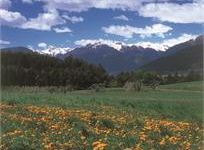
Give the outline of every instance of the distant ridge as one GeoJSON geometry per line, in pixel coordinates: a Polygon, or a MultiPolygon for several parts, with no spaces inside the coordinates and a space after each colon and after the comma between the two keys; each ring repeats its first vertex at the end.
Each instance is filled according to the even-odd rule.
{"type": "Polygon", "coordinates": [[[12,47],[10,48],[4,48],[0,49],[1,52],[34,52],[30,49],[25,47],[12,47]]]}

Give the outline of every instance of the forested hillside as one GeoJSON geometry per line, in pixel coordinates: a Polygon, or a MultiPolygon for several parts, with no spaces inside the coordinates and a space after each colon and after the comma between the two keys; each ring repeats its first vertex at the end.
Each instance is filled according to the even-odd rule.
{"type": "Polygon", "coordinates": [[[23,85],[30,86],[68,86],[74,89],[83,89],[88,87],[95,83],[106,83],[109,77],[104,69],[100,66],[96,66],[89,64],[84,61],[71,57],[67,57],[66,59],[62,60],[46,55],[41,55],[37,53],[9,52],[1,52],[2,64],[2,85],[16,85],[25,86],[23,85]]]}
{"type": "Polygon", "coordinates": [[[201,45],[193,45],[183,49],[179,51],[174,54],[168,56],[162,57],[150,63],[145,65],[140,68],[141,69],[149,71],[154,71],[162,73],[178,72],[182,72],[186,73],[192,71],[200,73],[202,73],[203,65],[203,44],[199,44],[201,45]]]}

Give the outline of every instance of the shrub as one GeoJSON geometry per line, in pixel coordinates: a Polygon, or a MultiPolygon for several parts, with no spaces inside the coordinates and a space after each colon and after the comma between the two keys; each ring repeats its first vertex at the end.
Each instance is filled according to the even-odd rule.
{"type": "Polygon", "coordinates": [[[155,90],[155,88],[156,90],[159,85],[159,82],[157,81],[153,81],[150,85],[151,88],[155,90]]]}
{"type": "Polygon", "coordinates": [[[48,92],[52,94],[58,90],[54,87],[48,87],[48,92]]]}
{"type": "Polygon", "coordinates": [[[125,91],[139,91],[137,92],[141,91],[143,83],[142,85],[142,81],[138,80],[134,82],[126,82],[125,86],[123,87],[127,90],[125,91]]]}
{"type": "Polygon", "coordinates": [[[95,92],[97,92],[101,91],[101,88],[100,84],[94,84],[92,85],[87,89],[95,92]]]}

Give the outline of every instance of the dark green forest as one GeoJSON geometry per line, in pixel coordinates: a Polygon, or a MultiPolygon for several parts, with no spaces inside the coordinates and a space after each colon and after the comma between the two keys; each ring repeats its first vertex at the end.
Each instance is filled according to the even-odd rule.
{"type": "Polygon", "coordinates": [[[191,81],[202,80],[202,75],[197,74],[192,71],[184,75],[183,74],[173,73],[163,75],[156,72],[150,71],[146,71],[138,70],[130,72],[123,72],[117,75],[113,76],[108,74],[104,68],[100,65],[97,66],[86,62],[83,60],[69,56],[63,60],[47,55],[43,55],[38,53],[28,52],[1,52],[1,81],[3,86],[62,86],[67,87],[71,89],[87,89],[94,85],[102,85],[106,87],[122,87],[128,82],[134,82],[139,81],[143,84],[148,86],[155,84],[166,84],[191,81]]]}
{"type": "Polygon", "coordinates": [[[156,83],[159,84],[168,84],[184,82],[196,81],[200,81],[203,80],[203,75],[193,71],[191,71],[185,74],[180,74],[176,72],[174,73],[165,74],[161,74],[157,72],[151,71],[140,70],[136,71],[128,72],[123,72],[114,77],[113,83],[114,81],[115,85],[120,87],[124,86],[126,82],[142,81],[143,84],[148,86],[156,83]]]}
{"type": "Polygon", "coordinates": [[[46,55],[42,55],[37,53],[9,52],[1,52],[1,64],[2,85],[5,86],[13,85],[24,86],[69,86],[75,89],[85,89],[93,84],[100,83],[105,83],[105,84],[109,82],[109,76],[106,72],[100,65],[98,66],[91,65],[84,61],[71,57],[67,57],[66,59],[62,60],[46,55]]]}

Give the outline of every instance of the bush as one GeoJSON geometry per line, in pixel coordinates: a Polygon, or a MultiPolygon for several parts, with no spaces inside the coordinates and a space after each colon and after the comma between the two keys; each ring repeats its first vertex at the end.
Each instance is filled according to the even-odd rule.
{"type": "Polygon", "coordinates": [[[56,92],[57,90],[57,88],[55,87],[49,87],[48,90],[49,93],[52,94],[56,92]]]}
{"type": "Polygon", "coordinates": [[[156,81],[153,81],[150,85],[151,88],[155,90],[156,88],[157,90],[157,86],[158,87],[160,83],[156,81]]]}
{"type": "Polygon", "coordinates": [[[126,90],[127,91],[139,91],[137,92],[141,91],[143,83],[141,82],[143,81],[137,80],[139,81],[131,82],[126,82],[126,83],[124,87],[126,90]]]}
{"type": "Polygon", "coordinates": [[[87,89],[95,92],[98,92],[105,88],[105,85],[103,84],[94,84],[92,85],[87,89]]]}

